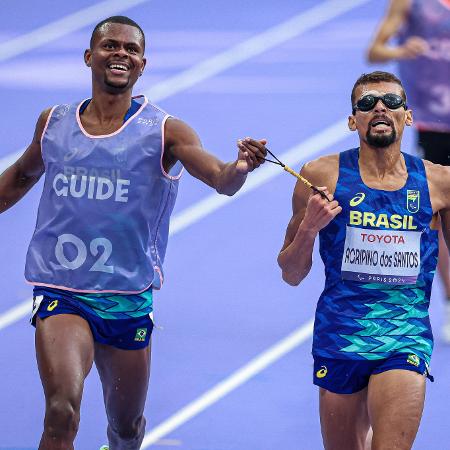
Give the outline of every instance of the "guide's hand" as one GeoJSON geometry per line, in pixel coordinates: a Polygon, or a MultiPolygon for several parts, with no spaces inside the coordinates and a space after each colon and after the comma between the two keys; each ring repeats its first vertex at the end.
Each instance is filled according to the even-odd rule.
{"type": "Polygon", "coordinates": [[[264,163],[264,159],[263,159],[266,155],[265,144],[266,146],[267,141],[266,139],[256,140],[248,137],[242,140],[238,140],[237,144],[238,148],[238,159],[236,168],[238,172],[245,174],[252,171],[259,166],[264,163]]]}

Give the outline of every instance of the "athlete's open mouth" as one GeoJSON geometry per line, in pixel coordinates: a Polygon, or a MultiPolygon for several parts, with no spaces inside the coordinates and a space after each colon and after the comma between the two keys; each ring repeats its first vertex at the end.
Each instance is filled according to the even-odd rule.
{"type": "Polygon", "coordinates": [[[112,73],[121,74],[129,71],[129,67],[127,64],[121,63],[110,63],[107,67],[112,73]]]}
{"type": "Polygon", "coordinates": [[[374,129],[380,130],[390,128],[394,127],[391,121],[385,118],[375,118],[369,124],[371,128],[376,128],[374,129]]]}

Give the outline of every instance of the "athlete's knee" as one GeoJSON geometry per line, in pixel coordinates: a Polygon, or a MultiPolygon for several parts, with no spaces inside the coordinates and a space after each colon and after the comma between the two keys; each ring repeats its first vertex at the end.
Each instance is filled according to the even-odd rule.
{"type": "MultiPolygon", "coordinates": [[[[136,444],[138,449],[144,437],[146,420],[145,420],[144,416],[140,416],[140,417],[134,420],[110,420],[108,428],[108,434],[112,442],[130,443],[130,449],[135,449],[132,445],[136,444]]],[[[128,448],[127,446],[122,448],[128,448]]]]}
{"type": "Polygon", "coordinates": [[[64,436],[75,436],[78,430],[80,418],[79,407],[75,405],[67,399],[54,398],[47,401],[44,426],[47,434],[55,437],[64,436]]]}

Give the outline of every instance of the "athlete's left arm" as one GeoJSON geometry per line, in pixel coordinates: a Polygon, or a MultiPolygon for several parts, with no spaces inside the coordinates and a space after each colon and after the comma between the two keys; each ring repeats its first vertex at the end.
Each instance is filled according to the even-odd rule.
{"type": "Polygon", "coordinates": [[[441,225],[443,233],[448,248],[450,251],[450,166],[443,166],[425,161],[424,160],[426,169],[433,212],[439,214],[441,221],[441,225]]]}
{"type": "Polygon", "coordinates": [[[224,163],[204,149],[198,136],[194,130],[181,120],[170,117],[166,122],[164,139],[165,157],[172,164],[177,160],[181,161],[190,174],[215,189],[222,194],[233,195],[241,188],[245,181],[247,174],[259,166],[263,162],[260,158],[265,156],[265,140],[256,141],[252,140],[248,141],[246,147],[238,143],[238,156],[236,160],[228,163],[224,163]]]}

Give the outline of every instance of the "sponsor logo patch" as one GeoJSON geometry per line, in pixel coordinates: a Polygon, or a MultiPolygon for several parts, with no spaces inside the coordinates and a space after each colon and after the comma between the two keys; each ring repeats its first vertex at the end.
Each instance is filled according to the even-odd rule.
{"type": "Polygon", "coordinates": [[[327,374],[328,370],[327,370],[326,366],[321,366],[321,367],[316,373],[316,377],[319,378],[324,378],[327,374]]]}
{"type": "Polygon", "coordinates": [[[349,203],[351,207],[359,205],[365,198],[365,193],[357,193],[350,201],[349,203]]]}
{"type": "Polygon", "coordinates": [[[58,305],[58,300],[56,300],[52,301],[49,305],[48,304],[47,311],[53,311],[58,305]]]}

